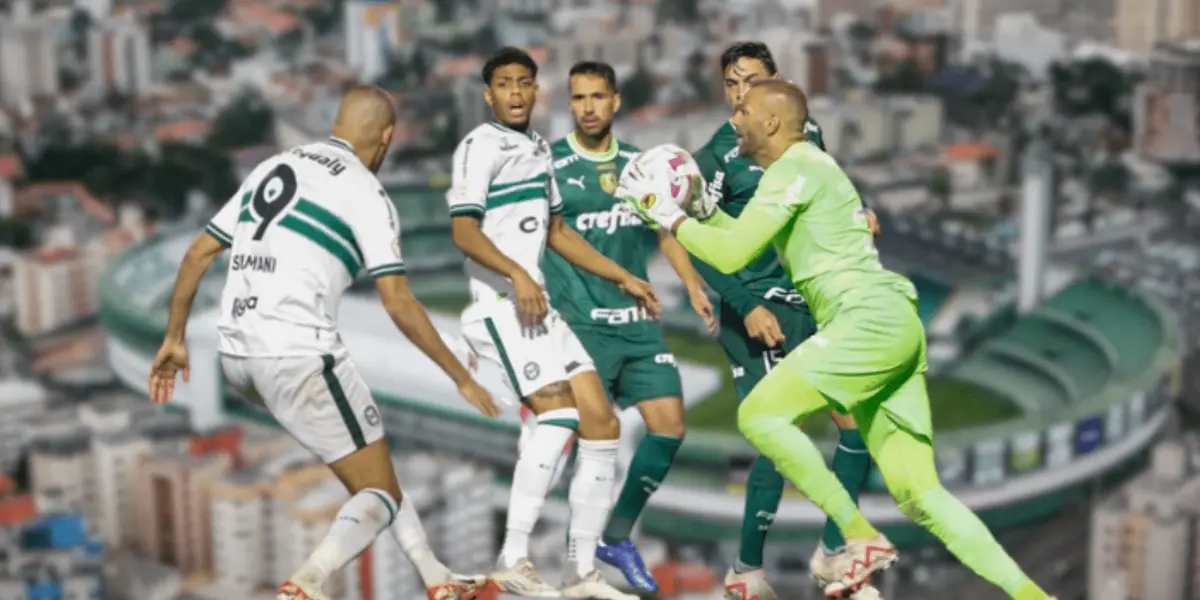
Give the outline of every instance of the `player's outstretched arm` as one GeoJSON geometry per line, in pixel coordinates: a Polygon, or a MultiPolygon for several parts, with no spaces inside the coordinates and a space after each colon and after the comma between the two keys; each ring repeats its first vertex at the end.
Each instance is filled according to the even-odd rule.
{"type": "Polygon", "coordinates": [[[397,327],[418,349],[432,360],[455,382],[463,396],[484,415],[491,417],[498,415],[499,411],[489,394],[475,382],[471,374],[445,342],[433,325],[424,306],[413,295],[406,275],[396,273],[375,278],[377,290],[387,313],[397,327]]]}
{"type": "Polygon", "coordinates": [[[739,217],[735,219],[720,211],[709,221],[703,223],[693,219],[680,219],[671,227],[677,238],[689,252],[723,273],[729,274],[743,269],[764,252],[779,233],[792,221],[798,208],[818,193],[815,184],[806,184],[805,179],[797,174],[780,171],[774,177],[764,176],[756,193],[739,217]]]}
{"type": "Polygon", "coordinates": [[[639,279],[598,251],[575,231],[567,225],[561,215],[556,213],[551,216],[547,244],[552,249],[573,265],[587,272],[616,284],[633,297],[654,315],[658,314],[660,307],[657,298],[649,284],[639,279]]]}

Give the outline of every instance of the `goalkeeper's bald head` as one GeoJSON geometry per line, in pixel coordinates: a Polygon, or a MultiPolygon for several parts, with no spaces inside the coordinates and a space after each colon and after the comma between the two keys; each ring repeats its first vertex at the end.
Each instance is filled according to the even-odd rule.
{"type": "Polygon", "coordinates": [[[760,79],[752,83],[743,102],[747,104],[756,103],[761,112],[774,116],[779,119],[779,133],[789,138],[805,139],[804,125],[808,115],[807,97],[797,85],[791,82],[778,79],[760,79]]]}

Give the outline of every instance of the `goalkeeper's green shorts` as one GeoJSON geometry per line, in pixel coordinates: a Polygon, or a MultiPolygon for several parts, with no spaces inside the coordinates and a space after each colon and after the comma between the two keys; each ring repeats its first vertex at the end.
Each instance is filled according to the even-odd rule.
{"type": "Polygon", "coordinates": [[[926,339],[915,301],[884,285],[847,302],[833,318],[782,360],[777,368],[798,376],[811,385],[840,412],[854,414],[875,404],[900,428],[931,440],[932,430],[929,402],[925,384],[926,360],[926,339]]]}

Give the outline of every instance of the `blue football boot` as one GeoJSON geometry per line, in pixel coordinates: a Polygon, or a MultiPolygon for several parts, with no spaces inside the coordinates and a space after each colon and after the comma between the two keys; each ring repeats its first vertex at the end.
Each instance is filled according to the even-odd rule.
{"type": "Polygon", "coordinates": [[[637,549],[631,541],[626,540],[613,545],[602,544],[597,548],[596,555],[599,560],[620,570],[628,582],[635,590],[645,593],[653,593],[659,590],[656,582],[646,567],[637,549]]]}

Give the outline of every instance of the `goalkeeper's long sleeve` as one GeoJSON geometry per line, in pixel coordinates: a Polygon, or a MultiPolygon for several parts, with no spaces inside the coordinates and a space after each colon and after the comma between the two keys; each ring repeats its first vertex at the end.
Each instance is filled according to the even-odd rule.
{"type": "Polygon", "coordinates": [[[737,219],[720,210],[705,222],[689,219],[682,223],[676,231],[676,237],[692,255],[724,274],[730,274],[742,270],[765,251],[777,235],[791,219],[780,204],[764,200],[761,192],[754,197],[737,219]]]}

